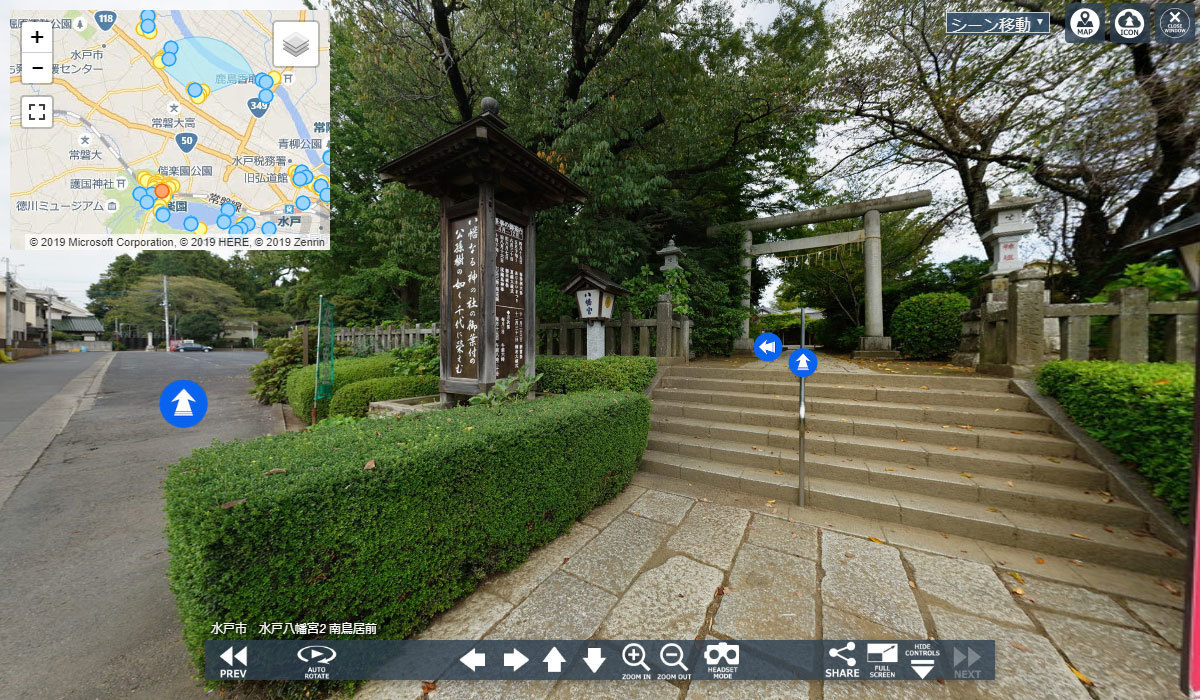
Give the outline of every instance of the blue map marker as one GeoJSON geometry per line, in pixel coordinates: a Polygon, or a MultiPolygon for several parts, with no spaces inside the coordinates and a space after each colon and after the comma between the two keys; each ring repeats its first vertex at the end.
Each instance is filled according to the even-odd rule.
{"type": "Polygon", "coordinates": [[[797,377],[804,378],[809,376],[816,371],[818,363],[817,357],[813,351],[805,349],[797,349],[791,353],[788,359],[789,368],[797,377]]]}
{"type": "Polygon", "coordinates": [[[756,337],[754,341],[753,348],[754,353],[759,360],[766,362],[771,362],[778,358],[783,352],[783,344],[780,338],[775,334],[768,332],[764,332],[756,337]]]}
{"type": "Polygon", "coordinates": [[[114,25],[116,18],[116,13],[112,11],[105,11],[103,10],[94,12],[94,18],[96,23],[102,31],[108,31],[114,25]]]}
{"type": "Polygon", "coordinates": [[[160,413],[164,419],[173,426],[181,428],[193,427],[202,421],[207,411],[208,404],[207,395],[200,385],[189,380],[176,380],[165,387],[160,395],[159,402],[160,413]]]}
{"type": "Polygon", "coordinates": [[[175,140],[181,151],[186,154],[193,150],[197,142],[197,137],[195,133],[187,132],[176,134],[175,140]]]}
{"type": "Polygon", "coordinates": [[[269,106],[269,104],[257,98],[252,98],[247,101],[248,108],[255,118],[261,118],[266,112],[269,106]]]}

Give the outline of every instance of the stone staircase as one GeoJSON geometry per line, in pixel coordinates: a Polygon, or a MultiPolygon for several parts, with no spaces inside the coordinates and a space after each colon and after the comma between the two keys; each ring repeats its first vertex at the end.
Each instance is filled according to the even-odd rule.
{"type": "MultiPolygon", "coordinates": [[[[1146,511],[1107,493],[1108,474],[1077,458],[1075,443],[1052,434],[1050,419],[1031,411],[1026,397],[1008,391],[1008,379],[967,376],[901,375],[833,371],[815,374],[807,381],[806,507],[834,511],[1159,575],[1184,578],[1187,557],[1148,533],[1146,511]]],[[[651,430],[642,470],[795,504],[798,486],[798,382],[781,361],[777,367],[739,368],[692,365],[669,366],[654,392],[651,430]]]]}

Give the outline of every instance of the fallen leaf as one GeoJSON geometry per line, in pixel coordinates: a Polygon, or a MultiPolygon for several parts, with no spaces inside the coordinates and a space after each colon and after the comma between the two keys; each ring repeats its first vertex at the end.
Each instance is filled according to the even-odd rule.
{"type": "Polygon", "coordinates": [[[275,468],[264,472],[264,475],[270,475],[286,473],[287,469],[285,468],[275,468]]]}
{"type": "Polygon", "coordinates": [[[1045,560],[1041,557],[1036,557],[1035,560],[1038,564],[1045,564],[1045,560]]]}
{"type": "Polygon", "coordinates": [[[1086,568],[1085,564],[1079,560],[1075,559],[1070,559],[1072,560],[1069,560],[1071,564],[1077,566],[1077,567],[1086,568]]]}
{"type": "Polygon", "coordinates": [[[899,439],[900,442],[907,442],[907,440],[905,439],[899,439]]]}
{"type": "Polygon", "coordinates": [[[1094,683],[1086,676],[1070,664],[1068,663],[1068,667],[1081,682],[1086,686],[1093,687],[1094,683]]]}
{"type": "Polygon", "coordinates": [[[1007,481],[1006,480],[1005,485],[1009,487],[1014,487],[1014,482],[1012,481],[1007,481]]]}
{"type": "Polygon", "coordinates": [[[915,589],[917,587],[914,581],[910,580],[908,582],[910,588],[915,589]]]}
{"type": "Polygon", "coordinates": [[[700,498],[702,499],[698,499],[702,502],[707,502],[710,500],[706,498],[700,498]]]}
{"type": "Polygon", "coordinates": [[[222,503],[220,507],[223,509],[228,509],[246,502],[247,498],[239,499],[222,503]]]}
{"type": "Polygon", "coordinates": [[[1016,435],[1022,435],[1023,433],[1021,431],[1011,430],[1010,433],[1016,435]]]}
{"type": "Polygon", "coordinates": [[[773,472],[777,475],[782,475],[783,472],[780,470],[776,470],[773,472]]]}
{"type": "Polygon", "coordinates": [[[960,472],[960,476],[962,476],[966,478],[973,478],[973,477],[970,473],[964,472],[960,472]]]}
{"type": "Polygon", "coordinates": [[[475,429],[475,426],[468,426],[464,428],[464,431],[471,431],[475,429]]]}
{"type": "Polygon", "coordinates": [[[891,472],[896,471],[894,468],[885,468],[885,471],[891,472]]]}
{"type": "Polygon", "coordinates": [[[1009,644],[1015,648],[1021,651],[1025,652],[1029,652],[1029,649],[1015,642],[1010,641],[1009,644]]]}
{"type": "Polygon", "coordinates": [[[367,461],[364,467],[365,470],[373,470],[376,466],[376,462],[373,458],[372,460],[367,461]]]}
{"type": "Polygon", "coordinates": [[[950,450],[955,451],[959,450],[959,448],[955,446],[947,446],[946,449],[950,450]]]}
{"type": "Polygon", "coordinates": [[[948,539],[948,535],[944,532],[939,531],[939,535],[940,533],[942,537],[948,539]]]}
{"type": "Polygon", "coordinates": [[[429,693],[437,690],[437,682],[421,681],[421,687],[422,693],[429,693]]]}
{"type": "Polygon", "coordinates": [[[876,543],[880,544],[884,544],[885,543],[881,540],[872,536],[873,537],[868,537],[869,540],[876,543]]]}
{"type": "Polygon", "coordinates": [[[992,507],[988,507],[986,510],[989,512],[998,513],[1000,512],[998,508],[992,507]]]}
{"type": "Polygon", "coordinates": [[[1010,571],[1009,574],[1011,576],[1017,581],[1022,584],[1025,584],[1026,582],[1020,574],[1016,572],[1010,571]]]}
{"type": "Polygon", "coordinates": [[[767,501],[767,504],[773,504],[777,501],[774,499],[772,499],[767,501]]]}
{"type": "Polygon", "coordinates": [[[906,465],[908,470],[916,470],[916,467],[906,465]]]}
{"type": "Polygon", "coordinates": [[[1112,528],[1108,526],[1102,526],[1103,529],[1107,532],[1112,533],[1114,532],[1112,528]]]}
{"type": "Polygon", "coordinates": [[[924,385],[923,384],[920,388],[924,390],[928,390],[929,388],[928,386],[924,385]]]}
{"type": "Polygon", "coordinates": [[[569,557],[564,557],[562,561],[562,564],[566,564],[569,561],[570,557],[568,556],[569,557]]]}
{"type": "Polygon", "coordinates": [[[1061,463],[1061,460],[1052,457],[1046,456],[1046,459],[1053,463],[1057,464],[1061,463]]]}
{"type": "Polygon", "coordinates": [[[1070,533],[1071,536],[1074,537],[1081,539],[1087,540],[1091,540],[1092,538],[1086,536],[1078,533],[1070,533]]]}
{"type": "Polygon", "coordinates": [[[993,412],[999,412],[1002,410],[998,408],[993,410],[995,411],[993,412]]]}
{"type": "Polygon", "coordinates": [[[846,558],[853,558],[856,556],[852,553],[848,552],[846,552],[845,555],[846,558]]]}
{"type": "Polygon", "coordinates": [[[1024,595],[1024,589],[1020,587],[1016,587],[1012,589],[1012,593],[1016,595],[1024,595]]]}
{"type": "Polygon", "coordinates": [[[950,425],[943,425],[940,427],[945,428],[950,428],[950,425]]]}
{"type": "Polygon", "coordinates": [[[1168,583],[1161,580],[1156,580],[1155,583],[1162,587],[1175,596],[1180,596],[1181,594],[1180,590],[1176,587],[1168,583]]]}

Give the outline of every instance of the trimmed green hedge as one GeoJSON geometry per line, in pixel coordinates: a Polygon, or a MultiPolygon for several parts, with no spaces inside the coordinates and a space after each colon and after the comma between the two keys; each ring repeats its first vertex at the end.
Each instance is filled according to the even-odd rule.
{"type": "Polygon", "coordinates": [[[970,302],[967,297],[956,292],[932,292],[908,297],[898,305],[891,318],[891,334],[901,352],[907,357],[919,359],[928,359],[944,357],[955,351],[960,343],[962,324],[960,314],[970,309],[970,302]]]}
{"type": "MultiPolygon", "coordinates": [[[[421,629],[431,617],[474,589],[486,575],[516,567],[535,549],[567,531],[574,521],[622,491],[636,470],[648,440],[650,401],[637,393],[590,392],[509,404],[498,410],[475,405],[397,418],[353,421],[199,449],[168,469],[165,491],[170,580],[193,661],[203,669],[203,645],[215,622],[248,621],[251,637],[293,638],[287,630],[271,637],[257,634],[256,621],[376,622],[380,639],[402,639],[421,629]]],[[[347,635],[307,635],[333,639],[347,635]]]]}
{"type": "Polygon", "coordinates": [[[595,390],[629,391],[644,392],[649,386],[657,372],[657,362],[654,358],[635,356],[607,356],[594,360],[573,357],[537,356],[536,371],[543,375],[539,383],[540,390],[549,393],[568,393],[595,390]]]}
{"type": "Polygon", "coordinates": [[[1191,364],[1056,361],[1046,364],[1039,372],[1036,379],[1039,390],[1057,399],[1075,423],[1120,457],[1132,463],[1149,482],[1155,496],[1161,498],[1172,513],[1185,522],[1188,516],[1195,371],[1191,364]]]}
{"type": "MultiPolygon", "coordinates": [[[[352,383],[368,379],[392,376],[395,357],[391,352],[361,358],[351,357],[334,360],[334,394],[340,388],[352,383]]],[[[313,404],[315,370],[316,364],[293,369],[287,377],[286,392],[288,402],[297,416],[306,422],[309,421],[313,404]]],[[[317,419],[319,420],[329,415],[329,400],[317,401],[317,419]]]]}
{"type": "Polygon", "coordinates": [[[396,399],[438,393],[439,380],[438,376],[395,376],[363,380],[348,384],[336,390],[330,402],[329,414],[356,417],[363,417],[367,415],[370,402],[396,399]]]}

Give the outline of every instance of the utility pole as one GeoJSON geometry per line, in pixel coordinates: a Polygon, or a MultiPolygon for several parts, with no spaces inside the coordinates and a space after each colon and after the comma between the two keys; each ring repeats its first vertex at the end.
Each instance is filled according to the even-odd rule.
{"type": "Polygon", "coordinates": [[[163,274],[163,296],[164,318],[165,344],[165,348],[169,353],[170,349],[170,322],[169,313],[168,286],[167,277],[163,274]]]}
{"type": "Polygon", "coordinates": [[[6,351],[12,346],[12,318],[13,308],[12,285],[12,276],[10,266],[10,259],[5,256],[4,261],[6,266],[5,277],[5,324],[4,347],[6,351]]]}

